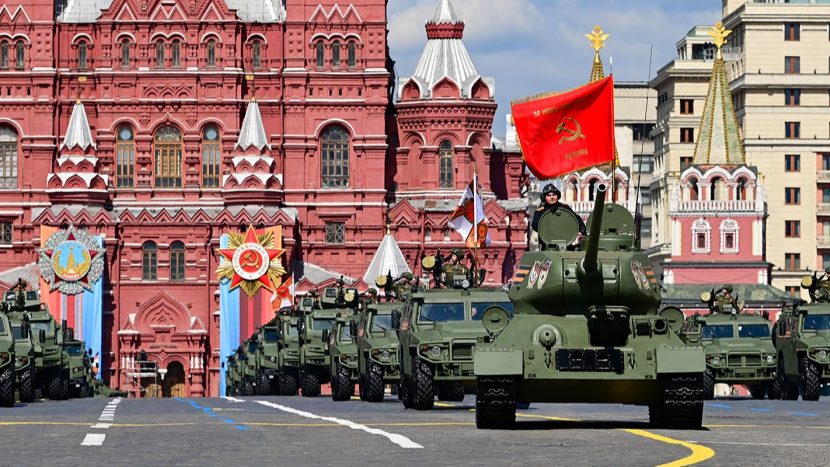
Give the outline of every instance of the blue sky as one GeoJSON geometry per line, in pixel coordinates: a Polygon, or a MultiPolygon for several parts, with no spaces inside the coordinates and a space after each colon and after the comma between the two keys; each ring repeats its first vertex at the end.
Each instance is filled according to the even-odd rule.
{"type": "MultiPolygon", "coordinates": [[[[649,77],[649,48],[653,43],[654,55],[651,75],[675,57],[675,44],[695,25],[712,25],[721,18],[721,0],[452,0],[455,10],[466,24],[464,41],[481,75],[495,77],[499,108],[493,131],[495,135],[501,136],[505,133],[504,115],[508,113],[510,100],[547,91],[566,89],[585,83],[590,73],[593,52],[585,36],[598,24],[611,36],[602,52],[606,73],[610,71],[609,59],[613,57],[613,70],[616,81],[646,81],[649,77]]],[[[411,75],[426,42],[424,23],[432,15],[439,0],[389,0],[389,42],[398,75],[402,77],[411,75]]]]}

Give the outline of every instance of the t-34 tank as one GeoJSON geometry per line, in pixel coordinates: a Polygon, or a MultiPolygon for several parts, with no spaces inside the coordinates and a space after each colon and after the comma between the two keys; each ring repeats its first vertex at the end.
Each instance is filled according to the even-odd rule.
{"type": "Polygon", "coordinates": [[[649,406],[650,423],[669,428],[699,428],[702,423],[704,355],[701,347],[688,346],[675,334],[684,323],[680,309],[670,308],[658,314],[661,297],[647,258],[636,246],[633,217],[623,206],[612,204],[604,205],[605,186],[598,186],[594,210],[589,220],[590,232],[582,251],[567,251],[579,234],[576,216],[564,210],[546,213],[540,221],[538,230],[542,250],[524,253],[509,295],[514,307],[512,320],[504,309],[494,306],[485,311],[483,323],[489,335],[475,346],[474,369],[477,379],[476,423],[478,428],[507,428],[515,423],[517,403],[548,402],[579,403],[617,403],[649,406]]]}

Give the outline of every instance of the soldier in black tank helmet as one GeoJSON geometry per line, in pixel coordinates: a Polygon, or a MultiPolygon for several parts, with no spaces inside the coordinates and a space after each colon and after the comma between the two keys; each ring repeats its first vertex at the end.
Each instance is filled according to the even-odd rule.
{"type": "Polygon", "coordinates": [[[577,243],[586,233],[586,225],[580,216],[574,212],[572,208],[568,205],[560,202],[561,194],[560,190],[550,183],[544,187],[540,196],[542,204],[535,212],[532,221],[531,226],[533,230],[538,232],[538,225],[543,215],[547,212],[555,212],[558,210],[568,211],[574,214],[579,224],[579,230],[580,236],[577,240],[577,243]]]}

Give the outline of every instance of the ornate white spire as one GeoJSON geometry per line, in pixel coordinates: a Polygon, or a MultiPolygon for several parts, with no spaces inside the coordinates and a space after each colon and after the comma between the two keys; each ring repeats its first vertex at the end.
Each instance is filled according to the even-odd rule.
{"type": "Polygon", "coordinates": [[[441,0],[435,11],[434,15],[431,22],[435,24],[448,23],[458,23],[460,21],[456,14],[452,4],[450,0],[441,0]]]}
{"type": "Polygon", "coordinates": [[[411,271],[397,243],[391,234],[387,233],[384,237],[375,254],[363,278],[364,282],[370,285],[375,283],[375,280],[378,276],[385,275],[391,272],[392,278],[399,278],[403,273],[411,271]]]}
{"type": "Polygon", "coordinates": [[[71,115],[62,147],[68,149],[72,149],[77,146],[84,150],[91,146],[95,149],[95,144],[92,136],[84,106],[79,99],[75,104],[71,115]]]}
{"type": "Polygon", "coordinates": [[[253,146],[261,151],[265,147],[271,149],[264,127],[256,99],[252,99],[247,108],[238,139],[237,146],[244,151],[253,146]]]}

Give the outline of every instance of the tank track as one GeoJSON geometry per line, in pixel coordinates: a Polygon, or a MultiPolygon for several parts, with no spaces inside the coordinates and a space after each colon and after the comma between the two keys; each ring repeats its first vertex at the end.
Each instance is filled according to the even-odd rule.
{"type": "Polygon", "coordinates": [[[702,420],[704,401],[704,387],[703,373],[699,374],[677,374],[661,376],[661,400],[655,404],[649,406],[649,413],[650,423],[663,428],[678,429],[700,429],[702,425],[702,420]]]}
{"type": "Polygon", "coordinates": [[[478,377],[476,388],[476,426],[480,429],[509,429],[515,425],[516,415],[516,380],[512,377],[478,377]]]}

